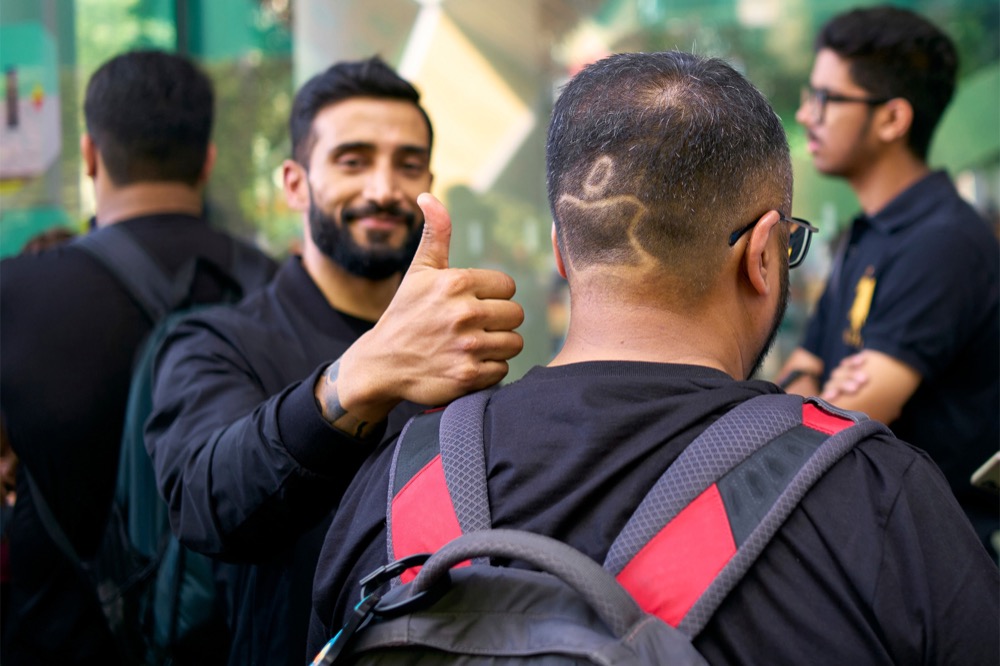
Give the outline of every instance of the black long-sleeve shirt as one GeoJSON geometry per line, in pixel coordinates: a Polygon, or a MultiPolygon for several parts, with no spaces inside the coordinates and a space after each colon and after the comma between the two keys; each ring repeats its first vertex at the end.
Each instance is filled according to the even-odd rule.
{"type": "MultiPolygon", "coordinates": [[[[322,540],[341,495],[372,448],[343,437],[323,419],[314,397],[313,388],[322,369],[340,355],[373,324],[333,310],[296,257],[286,262],[270,286],[234,307],[212,309],[182,322],[165,342],[157,362],[154,412],[147,426],[146,442],[153,459],[161,492],[168,501],[172,528],[185,545],[231,563],[219,566],[226,583],[233,641],[230,664],[301,664],[304,649],[313,574],[322,540]]],[[[416,407],[403,405],[391,414],[388,428],[398,430],[416,407]]]]}
{"type": "MultiPolygon", "coordinates": [[[[0,264],[0,404],[12,446],[80,557],[92,556],[101,538],[112,499],[133,359],[152,324],[109,271],[87,252],[69,243],[37,254],[11,257],[0,264]]],[[[18,478],[18,498],[7,533],[10,537],[11,583],[4,626],[3,663],[116,663],[117,653],[94,594],[42,527],[23,473],[18,478]]],[[[210,228],[203,218],[165,213],[121,221],[167,274],[174,275],[197,254],[221,266],[229,265],[234,239],[210,228]]],[[[199,273],[191,289],[194,303],[213,303],[223,297],[224,287],[209,272],[199,273]]],[[[273,262],[268,261],[262,281],[275,270],[273,262]]]]}

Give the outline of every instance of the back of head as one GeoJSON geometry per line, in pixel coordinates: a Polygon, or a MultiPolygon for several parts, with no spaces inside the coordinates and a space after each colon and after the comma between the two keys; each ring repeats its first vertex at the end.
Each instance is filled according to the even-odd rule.
{"type": "Polygon", "coordinates": [[[433,143],[433,129],[427,113],[420,105],[420,93],[377,56],[359,61],[339,62],[307,81],[296,94],[290,118],[290,130],[293,157],[299,164],[308,167],[309,157],[315,142],[313,131],[313,121],[321,110],[334,103],[353,98],[369,98],[406,101],[414,104],[423,116],[428,128],[429,144],[433,143]]]}
{"type": "Polygon", "coordinates": [[[120,55],[103,64],[92,76],[87,87],[84,108],[87,131],[100,153],[111,180],[118,186],[151,181],[167,181],[195,185],[202,176],[212,129],[214,97],[211,81],[195,65],[183,57],[158,51],[135,51],[120,55]]]}
{"type": "Polygon", "coordinates": [[[555,105],[547,140],[547,175],[549,199],[562,252],[570,273],[598,265],[647,266],[674,281],[684,302],[694,302],[713,284],[728,250],[727,235],[774,208],[789,214],[792,179],[788,144],[781,122],[763,95],[739,73],[722,61],[679,52],[617,54],[586,67],[566,85],[555,105]]]}
{"type": "Polygon", "coordinates": [[[933,24],[912,11],[890,6],[880,6],[853,10],[835,17],[823,27],[816,39],[815,50],[830,49],[849,62],[852,79],[876,98],[904,98],[913,106],[914,116],[909,136],[909,147],[920,159],[926,159],[933,133],[954,92],[959,58],[951,39],[933,24]]]}

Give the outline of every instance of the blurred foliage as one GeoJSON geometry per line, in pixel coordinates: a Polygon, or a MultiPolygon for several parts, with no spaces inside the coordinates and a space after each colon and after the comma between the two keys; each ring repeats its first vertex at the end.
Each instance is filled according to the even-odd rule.
{"type": "MultiPolygon", "coordinates": [[[[188,0],[76,0],[77,37],[75,73],[80,100],[65,114],[79,133],[83,131],[82,100],[88,79],[103,62],[116,55],[133,49],[154,48],[169,51],[186,51],[210,74],[216,89],[216,121],[212,137],[219,151],[207,195],[208,216],[213,224],[243,236],[253,238],[278,257],[301,235],[299,219],[285,207],[280,184],[281,161],[288,153],[287,120],[291,104],[292,65],[289,3],[272,0],[214,0],[228,3],[224,9],[244,17],[243,40],[233,57],[208,59],[198,54],[213,39],[212,26],[204,25],[208,10],[217,11],[223,6],[188,0]],[[189,34],[178,34],[177,2],[185,2],[189,34]]],[[[78,149],[64,150],[64,164],[79,164],[78,149]]]]}
{"type": "Polygon", "coordinates": [[[290,85],[292,75],[290,59],[248,57],[235,62],[222,62],[206,66],[217,90],[217,114],[214,138],[219,152],[208,190],[208,210],[212,223],[244,236],[252,236],[275,256],[285,255],[289,246],[301,235],[301,218],[286,207],[282,192],[280,175],[282,162],[290,153],[287,125],[292,99],[290,85]]]}

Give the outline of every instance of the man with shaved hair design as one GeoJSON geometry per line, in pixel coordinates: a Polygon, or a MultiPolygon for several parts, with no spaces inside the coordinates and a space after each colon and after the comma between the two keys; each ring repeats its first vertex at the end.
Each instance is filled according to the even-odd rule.
{"type": "MultiPolygon", "coordinates": [[[[661,474],[718,418],[754,397],[781,393],[773,383],[748,380],[771,342],[785,306],[789,270],[804,259],[812,226],[791,216],[792,176],[788,144],[780,121],[762,94],[725,62],[678,52],[613,55],[582,70],[563,90],[552,115],[547,142],[547,178],[556,266],[569,283],[572,308],[566,344],[551,362],[490,395],[483,432],[491,525],[553,536],[603,563],[611,543],[661,474]]],[[[811,489],[693,643],[710,663],[890,664],[997,663],[998,653],[998,575],[936,468],[925,455],[882,431],[845,454],[811,489]]],[[[310,645],[311,657],[342,627],[360,597],[360,579],[387,562],[386,511],[394,447],[388,445],[371,458],[349,488],[330,529],[317,567],[310,645]]],[[[417,534],[424,528],[409,523],[404,529],[417,534]]]]}

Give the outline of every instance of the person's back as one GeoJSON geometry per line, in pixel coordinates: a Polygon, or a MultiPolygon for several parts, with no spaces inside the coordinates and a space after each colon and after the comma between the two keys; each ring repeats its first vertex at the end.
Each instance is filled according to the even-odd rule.
{"type": "MultiPolygon", "coordinates": [[[[17,500],[10,528],[11,584],[9,617],[5,618],[4,663],[114,663],[118,655],[93,592],[51,539],[40,519],[32,491],[40,493],[74,548],[84,558],[93,555],[101,537],[111,502],[126,402],[135,352],[153,325],[120,282],[99,261],[73,241],[38,254],[13,258],[0,263],[0,314],[3,343],[1,379],[3,422],[20,463],[17,500]]],[[[215,150],[210,147],[213,95],[209,79],[181,57],[155,52],[134,52],[111,59],[90,80],[85,106],[88,133],[82,143],[85,165],[96,186],[96,234],[103,234],[107,225],[122,225],[167,274],[175,277],[198,256],[217,266],[229,266],[236,240],[210,228],[202,217],[201,187],[210,170],[215,150]]],[[[231,291],[231,285],[211,270],[197,270],[188,298],[193,303],[216,303],[231,291]]],[[[262,282],[273,273],[274,263],[256,250],[245,249],[259,255],[262,282]]]]}
{"type": "MultiPolygon", "coordinates": [[[[652,485],[693,439],[730,409],[758,395],[781,393],[772,383],[748,380],[769,346],[785,307],[788,271],[805,257],[810,226],[790,218],[791,172],[785,133],[769,105],[749,83],[724,63],[679,53],[617,55],[590,66],[570,82],[556,104],[546,146],[557,265],[570,283],[572,310],[567,343],[547,368],[537,368],[492,396],[485,415],[486,468],[492,525],[552,535],[602,563],[612,542],[652,485]]],[[[998,656],[998,576],[947,490],[946,482],[924,454],[885,434],[864,440],[817,482],[694,642],[710,663],[995,663],[998,656]]],[[[317,572],[310,646],[313,655],[341,628],[359,598],[359,579],[387,562],[386,515],[393,447],[385,447],[347,492],[327,537],[317,572]]]]}

